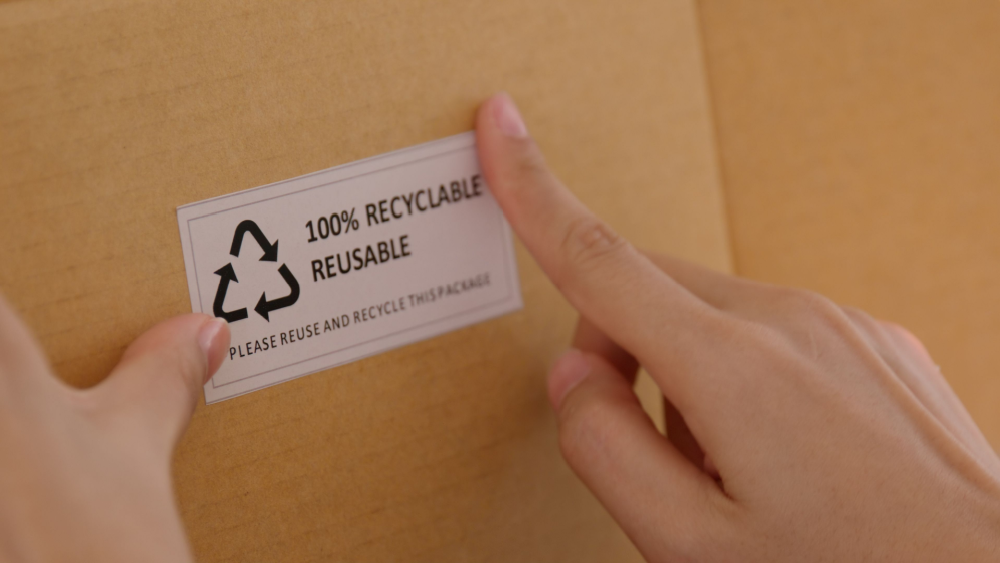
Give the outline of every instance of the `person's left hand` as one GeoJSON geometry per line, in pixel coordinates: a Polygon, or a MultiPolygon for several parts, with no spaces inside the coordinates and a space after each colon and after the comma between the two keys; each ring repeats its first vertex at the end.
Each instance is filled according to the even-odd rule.
{"type": "Polygon", "coordinates": [[[224,320],[193,314],[179,316],[160,323],[135,340],[105,382],[84,391],[68,387],[55,377],[36,342],[5,301],[0,297],[0,561],[182,562],[193,559],[174,499],[169,465],[175,445],[189,422],[203,384],[220,367],[229,344],[229,331],[224,320]]]}

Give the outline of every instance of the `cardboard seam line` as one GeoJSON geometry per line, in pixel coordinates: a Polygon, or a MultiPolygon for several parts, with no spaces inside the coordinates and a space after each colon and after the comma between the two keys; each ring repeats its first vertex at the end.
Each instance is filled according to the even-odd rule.
{"type": "Polygon", "coordinates": [[[721,148],[719,144],[720,132],[717,108],[713,94],[714,90],[708,66],[708,54],[704,20],[700,0],[691,0],[693,15],[695,22],[693,29],[698,47],[695,54],[698,59],[698,65],[701,70],[703,90],[703,97],[706,103],[709,134],[709,149],[714,164],[713,168],[715,172],[714,185],[719,198],[719,213],[722,218],[721,224],[724,231],[725,249],[729,273],[736,275],[741,273],[736,248],[734,229],[731,223],[733,215],[726,187],[726,175],[721,148]]]}

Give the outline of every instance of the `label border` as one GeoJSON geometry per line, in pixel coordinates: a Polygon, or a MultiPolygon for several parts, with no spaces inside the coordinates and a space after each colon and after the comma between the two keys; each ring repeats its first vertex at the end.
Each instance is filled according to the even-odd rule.
{"type": "MultiPolygon", "coordinates": [[[[210,202],[219,202],[236,197],[247,198],[252,192],[304,180],[322,174],[328,174],[338,169],[347,169],[412,152],[436,148],[440,145],[458,143],[459,146],[443,147],[428,154],[383,168],[379,168],[266,198],[214,209],[210,212],[184,218],[188,237],[182,241],[190,252],[190,260],[195,279],[198,311],[204,313],[203,301],[197,269],[191,223],[206,218],[235,209],[281,198],[320,188],[327,188],[346,181],[471,149],[475,150],[475,133],[470,131],[430,142],[385,153],[296,177],[187,204],[177,207],[178,220],[187,211],[210,202]]],[[[523,308],[519,290],[514,287],[517,269],[516,258],[512,256],[512,232],[501,211],[498,215],[503,236],[500,242],[504,258],[503,273],[506,289],[504,296],[421,324],[406,328],[311,357],[236,379],[216,386],[214,376],[210,381],[213,390],[248,381],[253,378],[289,368],[358,347],[373,344],[385,339],[398,336],[479,311],[498,307],[516,297],[512,308],[478,320],[473,325],[523,308]]],[[[438,336],[445,333],[472,325],[464,325],[406,342],[395,344],[387,348],[352,358],[233,394],[211,399],[205,394],[206,405],[215,403],[350,363],[372,356],[438,336]]]]}

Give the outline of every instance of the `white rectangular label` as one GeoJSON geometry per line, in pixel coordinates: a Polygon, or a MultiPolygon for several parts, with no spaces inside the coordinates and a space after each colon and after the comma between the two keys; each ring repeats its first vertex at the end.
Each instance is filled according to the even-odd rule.
{"type": "Polygon", "coordinates": [[[227,358],[204,390],[208,404],[355,360],[520,309],[522,302],[510,230],[480,171],[473,133],[466,133],[300,177],[179,207],[177,213],[193,310],[228,319],[233,339],[227,358]]]}

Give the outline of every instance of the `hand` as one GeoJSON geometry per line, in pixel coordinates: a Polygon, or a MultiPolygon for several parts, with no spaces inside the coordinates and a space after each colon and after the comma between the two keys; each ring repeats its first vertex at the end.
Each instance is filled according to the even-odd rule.
{"type": "Polygon", "coordinates": [[[723,275],[664,256],[644,256],[593,215],[549,172],[508,96],[498,95],[486,102],[477,113],[477,137],[485,178],[514,230],[551,280],[582,316],[572,350],[555,363],[549,378],[549,395],[558,413],[560,445],[566,460],[650,561],[995,561],[1000,555],[1000,462],[918,340],[903,329],[805,291],[779,288],[723,275]],[[661,436],[640,406],[629,384],[642,364],[668,399],[668,437],[661,436]]]}
{"type": "Polygon", "coordinates": [[[226,322],[203,315],[183,315],[158,324],[134,342],[106,381],[88,390],[71,389],[54,377],[38,346],[4,301],[0,298],[0,561],[183,562],[192,558],[172,491],[170,460],[175,445],[188,423],[204,383],[219,367],[230,343],[226,322]]]}

